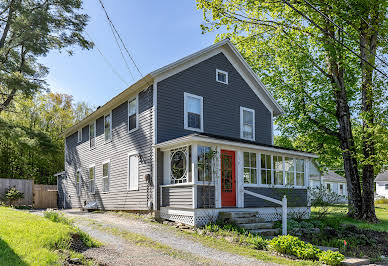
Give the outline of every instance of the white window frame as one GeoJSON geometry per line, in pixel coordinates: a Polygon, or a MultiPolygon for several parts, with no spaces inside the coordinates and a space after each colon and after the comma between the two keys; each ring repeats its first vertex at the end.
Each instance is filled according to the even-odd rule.
{"type": "Polygon", "coordinates": [[[139,127],[139,103],[138,94],[132,98],[128,100],[127,105],[128,110],[127,113],[127,118],[128,124],[127,129],[129,134],[130,133],[136,131],[139,127]],[[129,128],[130,124],[129,117],[129,105],[134,99],[136,103],[136,127],[130,130],[129,128]]]}
{"type": "Polygon", "coordinates": [[[83,142],[82,141],[82,128],[78,130],[77,135],[77,143],[83,142]]]}
{"type": "Polygon", "coordinates": [[[227,85],[228,83],[228,72],[218,69],[216,69],[216,81],[227,85]],[[226,78],[225,80],[226,80],[225,82],[218,79],[218,73],[220,73],[225,74],[226,78]]]}
{"type": "Polygon", "coordinates": [[[204,132],[203,115],[204,117],[203,106],[203,97],[185,92],[184,93],[184,129],[187,130],[195,131],[200,132],[204,132]],[[193,128],[188,126],[188,110],[187,106],[188,102],[188,97],[190,97],[195,98],[200,100],[200,128],[193,128]]]}
{"type": "Polygon", "coordinates": [[[105,193],[109,193],[110,189],[110,180],[111,164],[110,159],[103,161],[101,167],[102,165],[102,192],[105,193]],[[103,168],[104,164],[108,164],[108,176],[106,177],[104,177],[104,173],[103,168]],[[108,191],[104,191],[104,179],[107,178],[108,180],[108,191]]]}
{"type": "Polygon", "coordinates": [[[89,125],[89,149],[93,149],[96,148],[96,120],[93,120],[95,121],[90,124],[89,125]],[[91,144],[90,131],[90,126],[92,126],[93,124],[94,130],[94,145],[92,148],[91,144]]]}
{"type": "Polygon", "coordinates": [[[90,166],[89,164],[88,171],[88,185],[89,185],[88,189],[88,193],[93,194],[95,194],[96,188],[96,169],[95,164],[91,164],[90,166]],[[93,192],[91,192],[90,179],[90,168],[94,168],[94,183],[93,192]]]}
{"type": "Polygon", "coordinates": [[[112,141],[112,136],[113,138],[112,133],[112,111],[110,111],[110,112],[104,115],[104,138],[105,143],[107,143],[111,141],[112,141]],[[110,137],[107,141],[106,139],[105,136],[105,124],[106,120],[105,119],[109,114],[110,118],[110,137]]]}
{"type": "Polygon", "coordinates": [[[246,140],[255,141],[255,110],[248,108],[240,106],[240,138],[246,140]],[[252,138],[248,138],[244,137],[243,130],[243,115],[244,111],[247,111],[253,113],[253,133],[252,138]]]}
{"type": "Polygon", "coordinates": [[[80,168],[79,167],[76,171],[76,175],[79,174],[79,182],[77,182],[77,175],[75,179],[76,183],[75,181],[76,185],[76,194],[78,197],[81,196],[81,187],[82,173],[80,168]]]}
{"type": "Polygon", "coordinates": [[[242,152],[243,156],[243,166],[242,164],[243,176],[245,172],[245,168],[254,169],[256,169],[256,183],[245,183],[245,179],[243,179],[243,182],[244,186],[256,186],[262,181],[259,181],[259,176],[261,179],[261,174],[260,176],[258,172],[260,168],[260,172],[261,171],[261,167],[259,167],[258,163],[260,162],[261,164],[261,161],[259,161],[260,154],[256,152],[243,150],[242,152]],[[250,154],[255,154],[256,156],[256,168],[254,167],[248,166],[250,167],[245,167],[244,154],[246,152],[250,154]]]}
{"type": "Polygon", "coordinates": [[[133,153],[128,153],[127,162],[127,173],[128,171],[127,180],[127,190],[130,191],[139,191],[139,167],[139,153],[137,152],[133,153]],[[137,183],[135,186],[131,187],[130,176],[130,158],[134,156],[136,156],[138,157],[137,174],[137,183]]]}

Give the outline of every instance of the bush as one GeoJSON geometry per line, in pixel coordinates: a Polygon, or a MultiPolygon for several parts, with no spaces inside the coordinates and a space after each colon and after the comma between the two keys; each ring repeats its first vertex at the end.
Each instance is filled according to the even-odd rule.
{"type": "Polygon", "coordinates": [[[375,202],[375,204],[388,204],[388,199],[386,198],[380,198],[379,200],[378,198],[375,202]]]}
{"type": "Polygon", "coordinates": [[[285,254],[295,256],[301,259],[318,260],[318,255],[320,252],[320,250],[309,243],[306,243],[298,238],[290,235],[280,236],[273,238],[270,242],[270,247],[276,251],[285,254]]]}
{"type": "Polygon", "coordinates": [[[246,237],[246,238],[245,242],[251,245],[256,249],[261,250],[266,250],[268,246],[269,241],[265,239],[262,238],[262,237],[250,234],[246,237]]]}
{"type": "Polygon", "coordinates": [[[319,255],[319,261],[323,262],[324,264],[331,265],[340,265],[343,260],[345,259],[344,255],[340,254],[339,252],[335,252],[330,250],[322,252],[319,255]]]}
{"type": "Polygon", "coordinates": [[[5,195],[6,199],[9,201],[9,205],[13,206],[16,201],[20,199],[24,198],[24,193],[21,192],[14,187],[10,187],[12,188],[9,188],[5,195]]]}
{"type": "Polygon", "coordinates": [[[69,219],[64,216],[64,215],[53,210],[48,210],[44,212],[44,217],[54,222],[60,223],[72,226],[73,224],[73,222],[69,219]]]}

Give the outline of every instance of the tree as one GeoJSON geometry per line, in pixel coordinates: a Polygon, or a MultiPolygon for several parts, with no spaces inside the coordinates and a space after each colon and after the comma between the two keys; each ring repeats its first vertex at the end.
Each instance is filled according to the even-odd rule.
{"type": "Polygon", "coordinates": [[[46,67],[38,62],[38,57],[47,55],[49,51],[55,49],[62,50],[69,47],[68,53],[72,54],[71,47],[77,45],[87,49],[91,48],[93,44],[85,39],[82,34],[86,26],[88,19],[87,15],[80,13],[82,6],[82,0],[9,0],[0,0],[0,27],[2,31],[0,34],[0,113],[8,107],[17,95],[30,96],[45,88],[45,84],[44,78],[49,71],[46,67]]]}
{"type": "Polygon", "coordinates": [[[278,118],[276,122],[279,130],[285,135],[294,139],[303,138],[313,144],[308,150],[323,154],[326,147],[330,147],[330,153],[335,154],[340,150],[347,183],[349,204],[348,215],[357,218],[362,218],[373,222],[377,221],[374,209],[373,197],[374,193],[373,183],[374,177],[380,166],[377,160],[376,148],[386,147],[387,137],[383,135],[387,127],[387,74],[386,52],[388,47],[387,36],[387,0],[345,0],[335,1],[307,0],[297,1],[233,0],[229,1],[215,0],[197,0],[197,7],[203,10],[205,24],[201,25],[203,32],[217,30],[221,31],[216,40],[230,38],[235,44],[251,66],[259,75],[285,109],[285,115],[278,118]],[[355,131],[361,139],[361,150],[356,146],[355,131]]]}

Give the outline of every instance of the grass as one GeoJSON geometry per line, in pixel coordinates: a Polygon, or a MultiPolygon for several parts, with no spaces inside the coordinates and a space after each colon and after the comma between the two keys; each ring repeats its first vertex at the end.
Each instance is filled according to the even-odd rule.
{"type": "MultiPolygon", "coordinates": [[[[70,246],[72,239],[72,235],[78,233],[77,229],[70,225],[54,222],[36,215],[0,206],[0,265],[54,265],[61,264],[68,253],[72,258],[76,257],[83,260],[83,255],[70,250],[70,246]]],[[[85,233],[81,238],[90,239],[85,233]]]]}
{"type": "MultiPolygon", "coordinates": [[[[343,224],[352,224],[360,228],[365,229],[388,232],[388,204],[376,204],[375,210],[377,217],[381,222],[374,224],[367,222],[362,221],[353,219],[346,216],[347,210],[347,206],[337,206],[331,207],[330,212],[325,219],[326,221],[335,220],[339,220],[343,224]]],[[[311,208],[312,212],[312,219],[314,219],[314,213],[316,210],[316,208],[311,208]]]]}
{"type": "Polygon", "coordinates": [[[89,225],[99,230],[107,232],[125,239],[130,242],[140,246],[151,248],[159,251],[162,253],[172,257],[184,260],[198,263],[203,264],[209,264],[211,261],[184,251],[177,250],[167,245],[162,244],[147,237],[143,235],[135,233],[120,229],[116,227],[109,226],[105,226],[93,220],[89,222],[89,225]]]}

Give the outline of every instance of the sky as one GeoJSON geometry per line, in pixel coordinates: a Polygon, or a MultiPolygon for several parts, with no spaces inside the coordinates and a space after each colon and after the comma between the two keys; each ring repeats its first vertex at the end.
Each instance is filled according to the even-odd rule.
{"type": "MultiPolygon", "coordinates": [[[[203,21],[202,11],[196,9],[196,0],[103,0],[104,6],[143,75],[206,47],[214,43],[215,37],[214,33],[201,34],[200,25],[203,21]]],[[[51,91],[73,95],[75,101],[84,101],[96,107],[102,105],[140,78],[134,66],[130,64],[131,71],[134,76],[133,80],[121,56],[120,51],[116,44],[103,10],[100,5],[98,0],[84,0],[84,11],[90,18],[86,31],[96,46],[93,50],[83,50],[77,47],[74,48],[74,55],[70,56],[64,51],[60,52],[54,51],[50,53],[39,61],[50,68],[47,80],[51,91]],[[107,59],[121,78],[116,75],[103,57],[107,59]],[[104,57],[99,53],[96,47],[102,51],[104,57]]],[[[131,63],[129,57],[126,62],[131,63]]]]}

